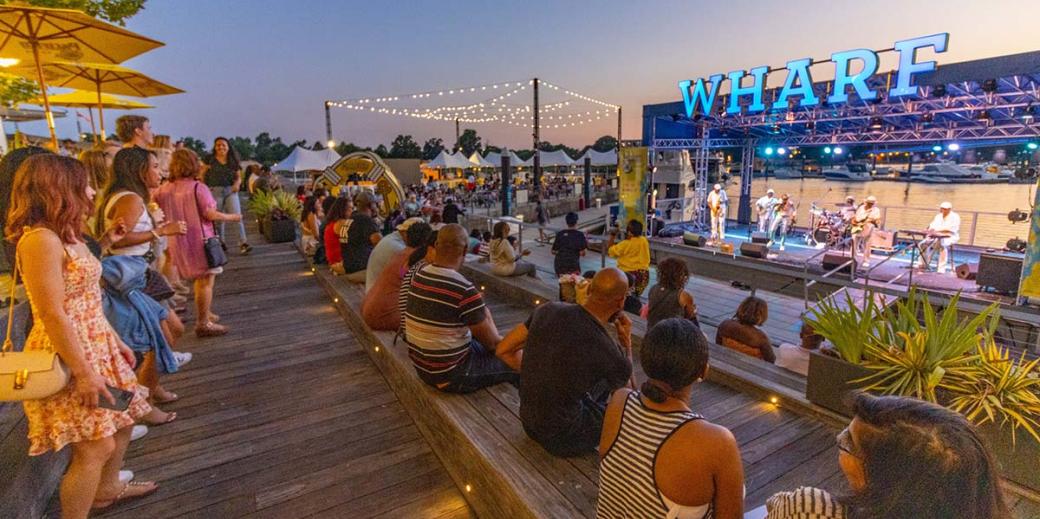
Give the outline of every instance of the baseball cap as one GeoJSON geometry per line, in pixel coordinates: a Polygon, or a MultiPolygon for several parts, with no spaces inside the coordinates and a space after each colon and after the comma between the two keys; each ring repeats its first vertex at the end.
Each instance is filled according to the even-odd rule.
{"type": "Polygon", "coordinates": [[[952,209],[953,205],[949,201],[945,201],[940,204],[940,208],[943,209],[952,209]]]}
{"type": "Polygon", "coordinates": [[[866,199],[867,202],[877,202],[877,198],[875,196],[871,195],[872,196],[868,196],[866,199]]]}
{"type": "Polygon", "coordinates": [[[406,232],[413,224],[421,223],[425,220],[419,217],[410,217],[405,220],[396,227],[396,231],[406,232]]]}

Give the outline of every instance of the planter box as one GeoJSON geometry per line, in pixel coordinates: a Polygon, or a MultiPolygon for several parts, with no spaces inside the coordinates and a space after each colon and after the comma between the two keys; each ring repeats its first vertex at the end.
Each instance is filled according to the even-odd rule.
{"type": "Polygon", "coordinates": [[[1035,491],[1040,491],[1040,470],[1036,467],[1040,466],[1040,444],[1023,429],[1018,429],[1015,440],[1013,444],[1009,426],[1002,428],[994,424],[987,424],[977,428],[990,448],[999,467],[999,471],[1009,480],[1035,491]]]}
{"type": "Polygon", "coordinates": [[[810,402],[847,416],[851,416],[851,411],[845,404],[844,400],[847,393],[852,390],[862,386],[850,382],[870,375],[871,371],[861,366],[847,362],[841,359],[832,357],[813,351],[810,356],[809,369],[807,379],[806,397],[810,402]]]}
{"type": "Polygon", "coordinates": [[[296,223],[292,220],[286,219],[284,220],[267,220],[264,225],[264,235],[267,241],[271,243],[281,243],[294,241],[296,237],[296,223]]]}
{"type": "Polygon", "coordinates": [[[265,234],[266,222],[267,222],[265,219],[257,218],[257,225],[259,233],[263,235],[265,234]]]}

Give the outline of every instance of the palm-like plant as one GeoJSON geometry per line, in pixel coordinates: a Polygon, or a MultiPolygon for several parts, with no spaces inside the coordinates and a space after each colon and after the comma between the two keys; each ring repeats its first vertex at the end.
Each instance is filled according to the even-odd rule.
{"type": "Polygon", "coordinates": [[[1011,360],[1007,349],[999,348],[991,339],[978,348],[976,374],[968,380],[949,388],[952,396],[947,404],[950,409],[963,414],[971,421],[979,425],[993,423],[1001,427],[1010,424],[1013,442],[1020,427],[1040,443],[1040,374],[1037,370],[1040,359],[1029,361],[1023,356],[1016,361],[1011,360]]]}
{"type": "Polygon", "coordinates": [[[834,297],[821,300],[809,313],[806,318],[816,332],[830,342],[843,360],[858,365],[863,359],[865,347],[877,333],[880,311],[873,293],[865,293],[865,302],[861,307],[847,291],[843,302],[834,297]]]}
{"type": "Polygon", "coordinates": [[[866,351],[869,360],[863,366],[876,372],[855,382],[865,382],[864,390],[893,395],[910,396],[937,403],[936,388],[953,389],[959,387],[976,376],[976,357],[972,355],[962,355],[945,356],[937,354],[934,347],[935,341],[928,339],[933,335],[927,331],[909,333],[900,331],[896,333],[902,344],[889,344],[881,343],[875,340],[867,344],[866,351]]]}
{"type": "Polygon", "coordinates": [[[298,199],[292,194],[281,190],[271,192],[272,201],[271,202],[271,213],[279,212],[287,219],[295,221],[299,221],[302,214],[302,205],[298,199]]]}
{"type": "Polygon", "coordinates": [[[270,215],[274,202],[274,192],[261,190],[251,195],[248,205],[249,209],[258,220],[264,220],[270,215]]]}

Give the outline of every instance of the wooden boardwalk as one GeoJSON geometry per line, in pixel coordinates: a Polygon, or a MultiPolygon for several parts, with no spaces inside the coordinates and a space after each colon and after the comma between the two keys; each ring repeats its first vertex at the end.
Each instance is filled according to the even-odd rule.
{"type": "Polygon", "coordinates": [[[182,396],[180,401],[163,407],[179,413],[175,423],[152,428],[147,436],[131,445],[125,465],[143,480],[157,480],[161,486],[155,495],[120,506],[100,518],[219,517],[419,517],[442,518],[473,517],[468,505],[393,393],[314,280],[299,253],[288,244],[265,244],[254,234],[254,252],[245,258],[233,254],[225,273],[218,278],[214,309],[233,330],[225,337],[200,340],[188,333],[177,348],[195,353],[195,359],[180,373],[164,378],[166,387],[182,396]]]}

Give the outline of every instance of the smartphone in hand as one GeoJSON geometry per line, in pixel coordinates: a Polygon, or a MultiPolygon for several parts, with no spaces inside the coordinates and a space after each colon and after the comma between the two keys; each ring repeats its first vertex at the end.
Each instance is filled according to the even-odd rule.
{"type": "Polygon", "coordinates": [[[106,387],[114,399],[115,403],[111,403],[105,398],[103,396],[99,397],[98,407],[115,411],[122,412],[127,410],[134,396],[133,392],[108,385],[106,387]]]}

